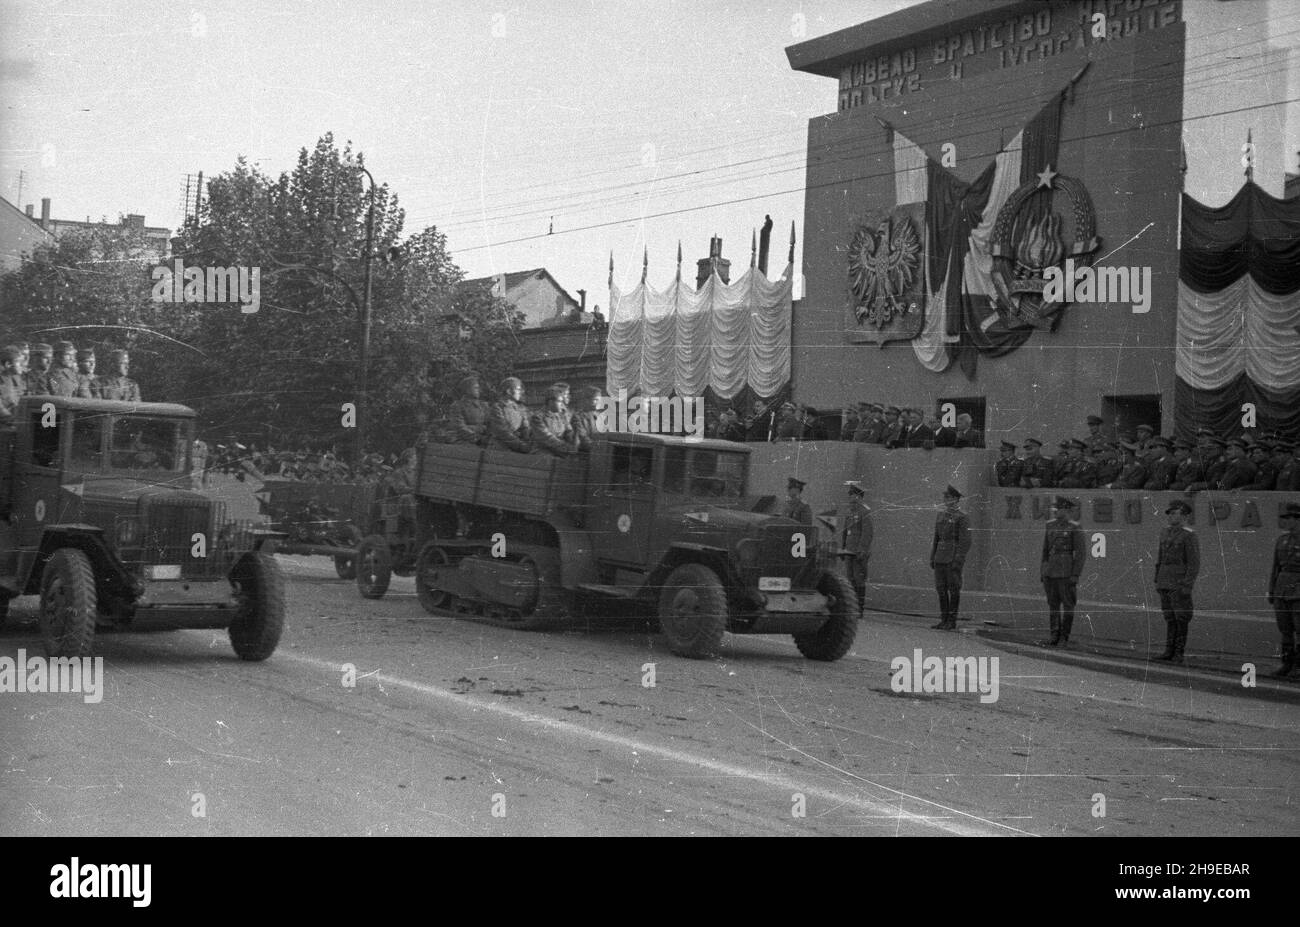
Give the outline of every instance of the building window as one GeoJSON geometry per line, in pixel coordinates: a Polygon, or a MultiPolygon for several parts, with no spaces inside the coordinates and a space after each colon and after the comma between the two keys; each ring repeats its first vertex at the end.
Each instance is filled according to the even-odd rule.
{"type": "Polygon", "coordinates": [[[1157,394],[1138,394],[1136,395],[1117,395],[1103,396],[1101,417],[1111,424],[1117,437],[1126,440],[1132,440],[1136,435],[1136,430],[1139,425],[1148,424],[1157,435],[1162,434],[1161,419],[1161,396],[1157,394]]]}
{"type": "Polygon", "coordinates": [[[949,397],[937,399],[936,410],[941,424],[944,405],[950,403],[955,407],[956,415],[969,414],[972,419],[972,427],[983,433],[987,433],[986,422],[986,397],[949,397]]]}

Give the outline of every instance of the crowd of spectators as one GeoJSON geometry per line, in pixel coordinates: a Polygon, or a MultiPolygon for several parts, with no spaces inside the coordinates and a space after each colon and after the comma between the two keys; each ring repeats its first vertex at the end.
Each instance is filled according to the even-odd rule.
{"type": "Polygon", "coordinates": [[[968,413],[957,414],[952,425],[944,425],[939,414],[926,412],[917,406],[907,408],[863,402],[828,416],[811,407],[787,401],[777,407],[756,400],[748,417],[742,419],[734,407],[724,408],[719,415],[706,415],[705,436],[735,441],[761,442],[772,441],[818,441],[835,440],[882,445],[889,448],[983,448],[985,439],[968,413]]]}
{"type": "Polygon", "coordinates": [[[1038,488],[1096,488],[1194,492],[1202,490],[1300,491],[1300,444],[1275,433],[1246,432],[1226,441],[1209,428],[1199,428],[1193,441],[1156,436],[1151,425],[1139,424],[1133,433],[1113,442],[1102,433],[1103,419],[1089,415],[1087,436],[1061,441],[1054,458],[1042,454],[1043,443],[1034,437],[1022,441],[1023,456],[1017,456],[1017,444],[1003,440],[995,470],[996,485],[1007,487],[1038,488]]]}

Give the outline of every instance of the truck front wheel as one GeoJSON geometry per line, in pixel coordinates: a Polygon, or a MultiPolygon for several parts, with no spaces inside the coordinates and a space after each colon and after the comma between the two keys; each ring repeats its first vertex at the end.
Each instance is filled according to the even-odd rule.
{"type": "Polygon", "coordinates": [[[64,548],[56,551],[45,566],[42,578],[39,623],[47,655],[51,657],[81,657],[90,655],[93,642],[97,611],[97,596],[92,566],[86,554],[78,549],[64,548]]]}
{"type": "Polygon", "coordinates": [[[849,652],[856,637],[859,607],[855,591],[847,578],[839,574],[827,571],[821,574],[818,581],[817,590],[827,597],[830,615],[817,631],[793,636],[798,649],[806,658],[822,661],[836,661],[849,652]]]}
{"type": "Polygon", "coordinates": [[[724,586],[715,572],[701,564],[685,564],[673,570],[662,587],[659,606],[659,625],[673,653],[690,658],[705,658],[714,656],[720,647],[726,628],[728,609],[724,586]]]}
{"type": "Polygon", "coordinates": [[[233,648],[241,659],[251,661],[265,660],[274,652],[282,635],[285,613],[285,598],[283,577],[278,564],[271,555],[254,552],[243,555],[229,576],[239,603],[239,609],[228,630],[233,648]]]}

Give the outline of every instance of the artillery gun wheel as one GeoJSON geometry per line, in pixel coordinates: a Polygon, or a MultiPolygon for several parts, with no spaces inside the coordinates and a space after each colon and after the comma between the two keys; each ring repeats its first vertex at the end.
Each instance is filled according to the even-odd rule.
{"type": "Polygon", "coordinates": [[[427,542],[421,550],[416,564],[415,579],[417,598],[427,612],[435,614],[448,607],[454,597],[449,593],[431,588],[425,580],[425,571],[447,565],[451,562],[444,549],[435,542],[427,542]]]}
{"type": "Polygon", "coordinates": [[[700,564],[685,564],[674,569],[664,583],[660,597],[659,616],[660,628],[673,653],[690,658],[709,658],[717,653],[726,630],[728,608],[724,586],[714,571],[700,564]]]}
{"type": "Polygon", "coordinates": [[[364,598],[373,599],[382,598],[388,589],[392,576],[391,555],[386,540],[380,535],[370,535],[362,541],[358,550],[356,560],[356,580],[359,592],[364,598]]]}
{"type": "Polygon", "coordinates": [[[94,637],[97,612],[97,596],[92,565],[85,553],[74,548],[63,548],[56,551],[47,563],[42,576],[39,623],[47,655],[51,657],[81,657],[90,655],[94,637]]]}
{"type": "Polygon", "coordinates": [[[806,658],[822,661],[835,661],[847,654],[851,648],[857,633],[859,606],[856,593],[848,579],[840,574],[827,571],[820,575],[817,586],[818,592],[828,597],[829,617],[817,631],[793,636],[796,646],[806,658]]]}
{"type": "Polygon", "coordinates": [[[285,615],[285,598],[283,574],[273,556],[258,552],[250,552],[240,559],[231,574],[230,579],[239,603],[239,609],[229,627],[229,634],[233,648],[241,659],[249,661],[266,660],[276,649],[283,631],[285,615]]]}

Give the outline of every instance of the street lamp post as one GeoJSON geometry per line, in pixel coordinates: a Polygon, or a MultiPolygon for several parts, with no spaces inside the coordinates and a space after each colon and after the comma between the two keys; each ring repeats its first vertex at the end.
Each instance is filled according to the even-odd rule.
{"type": "Polygon", "coordinates": [[[375,180],[365,166],[357,165],[357,169],[365,175],[369,182],[369,204],[367,217],[364,262],[364,276],[363,297],[360,309],[360,346],[359,367],[357,375],[356,427],[356,464],[360,464],[365,454],[368,406],[368,367],[371,321],[372,269],[375,201],[375,180]]]}

